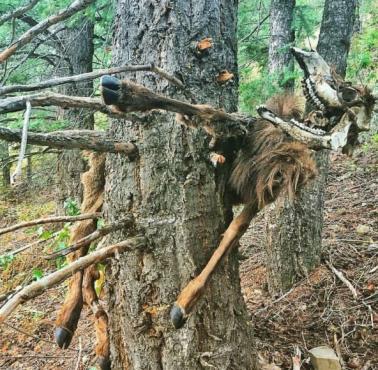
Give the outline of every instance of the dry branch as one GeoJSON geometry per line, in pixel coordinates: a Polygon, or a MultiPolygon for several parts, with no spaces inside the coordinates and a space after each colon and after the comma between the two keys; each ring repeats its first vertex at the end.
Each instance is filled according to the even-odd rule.
{"type": "MultiPolygon", "coordinates": [[[[47,133],[28,133],[28,143],[35,145],[47,146],[53,148],[75,149],[90,150],[99,152],[122,153],[126,155],[131,155],[136,153],[137,149],[135,144],[117,141],[108,138],[105,132],[89,130],[66,130],[47,133]]],[[[3,140],[13,142],[20,142],[22,137],[21,131],[17,130],[0,127],[0,139],[3,140]]]]}
{"type": "Polygon", "coordinates": [[[126,72],[151,71],[157,74],[179,88],[185,90],[184,84],[177,78],[171,75],[162,69],[149,63],[148,65],[128,65],[121,67],[115,67],[107,69],[102,69],[87,73],[77,75],[53,78],[48,80],[33,84],[27,85],[15,85],[5,86],[0,88],[0,95],[3,95],[16,92],[25,92],[39,90],[53,87],[68,83],[73,83],[86,81],[95,79],[102,76],[126,72]]]}
{"type": "Polygon", "coordinates": [[[0,235],[7,233],[12,232],[19,229],[33,226],[38,225],[50,223],[69,222],[73,222],[90,219],[95,219],[100,217],[103,215],[100,213],[87,213],[89,214],[84,214],[76,216],[59,216],[47,218],[43,218],[24,222],[7,227],[0,230],[0,235]]]}
{"type": "Polygon", "coordinates": [[[98,111],[107,114],[116,118],[127,118],[128,116],[120,112],[113,110],[102,103],[101,99],[95,98],[70,96],[54,93],[41,94],[35,94],[8,98],[0,100],[0,114],[15,112],[24,110],[26,107],[26,101],[30,101],[32,106],[58,106],[64,108],[86,108],[94,111],[98,111]]]}
{"type": "Polygon", "coordinates": [[[117,67],[106,69],[102,69],[92,72],[71,76],[55,78],[40,82],[35,84],[25,85],[13,85],[2,87],[0,89],[0,95],[8,94],[15,92],[22,92],[33,91],[57,86],[68,83],[77,82],[81,82],[89,80],[95,79],[104,75],[120,73],[125,72],[148,71],[152,70],[153,66],[149,65],[128,65],[130,66],[117,67]]]}
{"type": "Polygon", "coordinates": [[[346,285],[351,292],[355,300],[356,299],[358,298],[358,294],[357,291],[350,282],[343,274],[343,273],[335,268],[330,262],[326,260],[325,262],[330,269],[339,279],[341,281],[346,285]]]}
{"type": "Polygon", "coordinates": [[[82,10],[94,2],[94,0],[75,0],[69,7],[55,15],[49,17],[30,29],[26,32],[15,42],[9,47],[0,53],[0,63],[3,63],[19,49],[30,42],[34,37],[42,33],[46,30],[51,26],[55,24],[65,20],[69,18],[73,15],[82,10]]]}
{"type": "Polygon", "coordinates": [[[132,224],[132,218],[127,219],[123,220],[97,230],[74,243],[66,248],[60,250],[54,253],[45,256],[45,260],[49,260],[64,256],[92,243],[94,241],[107,235],[112,232],[119,230],[132,224]]]}
{"type": "Polygon", "coordinates": [[[14,18],[18,18],[19,17],[33,8],[39,1],[40,0],[31,0],[29,3],[24,6],[20,7],[13,11],[9,13],[7,13],[0,17],[0,26],[4,24],[6,22],[14,18]]]}
{"type": "Polygon", "coordinates": [[[41,294],[48,289],[65,280],[77,272],[82,270],[93,264],[97,263],[118,253],[123,252],[129,249],[133,249],[141,247],[145,245],[147,241],[144,237],[134,237],[116,244],[103,248],[78,259],[72,263],[53,273],[48,275],[37,281],[25,287],[17,293],[7,302],[3,306],[0,310],[0,324],[21,304],[41,294]]]}
{"type": "Polygon", "coordinates": [[[26,150],[27,141],[28,129],[31,113],[31,105],[29,101],[27,101],[26,104],[26,108],[22,132],[21,142],[21,146],[18,160],[16,168],[13,174],[11,175],[10,180],[12,185],[16,185],[19,180],[21,179],[22,173],[22,163],[25,156],[26,150]]]}

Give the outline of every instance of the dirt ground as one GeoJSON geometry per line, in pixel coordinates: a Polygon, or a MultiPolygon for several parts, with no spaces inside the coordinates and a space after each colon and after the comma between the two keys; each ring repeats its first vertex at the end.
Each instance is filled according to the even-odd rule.
{"type": "MultiPolygon", "coordinates": [[[[243,241],[241,253],[245,257],[241,265],[242,288],[252,321],[258,350],[262,363],[274,363],[278,368],[260,366],[265,369],[292,369],[291,357],[296,347],[300,348],[303,363],[301,369],[312,369],[308,363],[308,350],[318,345],[328,345],[337,350],[342,357],[344,369],[378,369],[378,206],[378,150],[360,151],[352,158],[333,154],[326,196],[323,260],[331,260],[334,267],[343,273],[357,290],[359,296],[355,300],[351,292],[324,263],[305,279],[297,284],[287,293],[280,297],[272,299],[268,294],[261,237],[263,228],[262,217],[254,221],[243,241]]],[[[53,336],[56,313],[64,297],[66,284],[53,289],[22,306],[0,327],[0,369],[44,370],[91,369],[94,364],[94,338],[89,311],[85,308],[76,333],[69,350],[62,351],[55,345],[53,336]]],[[[47,251],[45,244],[19,254],[7,267],[0,263],[0,304],[6,293],[33,280],[31,268],[52,271],[56,268],[54,262],[48,262],[41,258],[47,251]]],[[[40,192],[25,205],[20,194],[0,195],[0,227],[11,224],[25,217],[29,219],[52,213],[52,194],[40,192]]],[[[0,254],[35,240],[35,230],[31,232],[24,231],[0,237],[0,254]]]]}

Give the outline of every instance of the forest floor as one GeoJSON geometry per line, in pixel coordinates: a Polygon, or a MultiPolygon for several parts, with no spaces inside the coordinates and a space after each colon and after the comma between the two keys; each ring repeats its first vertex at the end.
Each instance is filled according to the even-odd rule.
{"type": "MultiPolygon", "coordinates": [[[[309,349],[322,345],[328,345],[338,351],[344,363],[344,369],[378,369],[378,207],[378,149],[371,149],[359,151],[352,159],[338,154],[332,156],[326,196],[323,261],[330,260],[335,268],[342,272],[357,290],[359,296],[355,300],[351,292],[324,263],[282,297],[269,297],[261,236],[264,228],[263,216],[254,221],[243,241],[241,252],[244,257],[241,266],[242,289],[250,313],[261,361],[270,364],[274,363],[277,367],[260,365],[266,370],[292,369],[291,357],[297,345],[301,351],[303,363],[301,369],[312,369],[307,363],[309,349]]],[[[44,370],[89,369],[93,366],[95,338],[89,310],[85,308],[69,350],[62,351],[55,345],[53,336],[56,313],[63,301],[67,284],[62,284],[18,308],[0,329],[0,369],[44,370]]],[[[28,283],[37,277],[41,269],[47,273],[56,269],[55,263],[42,259],[48,250],[44,244],[17,255],[12,261],[0,260],[0,304],[4,294],[28,283]]],[[[55,206],[51,192],[32,192],[27,196],[12,192],[0,195],[0,227],[24,220],[53,214],[55,206]]],[[[0,237],[0,255],[36,239],[36,228],[28,231],[20,231],[0,237]]]]}

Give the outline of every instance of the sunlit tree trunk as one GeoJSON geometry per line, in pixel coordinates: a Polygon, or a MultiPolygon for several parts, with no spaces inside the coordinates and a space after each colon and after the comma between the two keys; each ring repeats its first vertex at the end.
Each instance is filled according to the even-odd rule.
{"type": "MultiPolygon", "coordinates": [[[[108,154],[105,210],[110,223],[132,213],[137,223],[145,228],[144,235],[151,241],[147,249],[125,253],[113,260],[107,276],[112,369],[183,369],[187,370],[208,368],[221,369],[254,369],[253,341],[239,282],[237,253],[233,251],[214,274],[204,296],[198,303],[183,329],[175,330],[169,320],[170,307],[180,291],[192,277],[198,274],[219,242],[229,210],[225,208],[222,197],[217,190],[215,171],[208,159],[209,139],[203,130],[189,129],[178,124],[172,114],[156,112],[140,124],[117,120],[112,122],[111,133],[116,137],[134,141],[139,149],[139,156],[134,162],[121,155],[108,154]]],[[[173,3],[132,0],[117,0],[113,46],[114,65],[154,63],[182,80],[200,102],[212,104],[230,111],[237,110],[236,20],[237,0],[213,0],[179,1],[173,3]],[[213,38],[213,47],[202,55],[193,48],[196,42],[207,37],[213,38]],[[216,77],[224,69],[236,74],[234,80],[224,85],[219,84],[216,77]]],[[[157,76],[149,73],[137,73],[135,80],[159,92],[185,100],[179,90],[157,76]]],[[[113,242],[127,238],[126,230],[112,237],[113,242]]]]}
{"type": "MultiPolygon", "coordinates": [[[[270,218],[267,223],[267,251],[268,285],[272,293],[280,293],[289,289],[295,281],[306,276],[315,267],[319,264],[321,251],[321,237],[323,225],[324,192],[328,171],[328,151],[317,152],[316,158],[319,168],[319,174],[316,180],[309,185],[296,199],[293,205],[284,199],[281,205],[278,203],[270,214],[270,218]]],[[[347,59],[353,30],[355,17],[356,1],[336,0],[326,0],[317,50],[330,65],[334,66],[339,74],[345,75],[347,59]]]]}

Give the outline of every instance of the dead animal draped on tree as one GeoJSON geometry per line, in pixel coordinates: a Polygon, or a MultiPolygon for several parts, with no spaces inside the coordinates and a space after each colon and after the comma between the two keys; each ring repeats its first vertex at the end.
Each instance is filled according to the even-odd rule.
{"type": "MultiPolygon", "coordinates": [[[[374,102],[374,98],[366,88],[355,87],[338,77],[316,52],[306,52],[294,47],[293,52],[306,76],[303,83],[306,100],[315,105],[316,110],[308,113],[302,121],[303,105],[298,98],[289,95],[272,98],[266,105],[257,108],[261,118],[255,119],[227,113],[206,105],[194,105],[172,99],[156,94],[144,87],[127,81],[122,81],[110,76],[104,76],[101,81],[103,101],[113,109],[124,112],[147,111],[154,109],[162,109],[178,113],[184,117],[180,122],[195,127],[204,127],[206,131],[215,137],[215,147],[210,149],[217,151],[225,161],[218,169],[223,173],[219,185],[232,204],[243,203],[244,207],[240,214],[233,219],[225,231],[220,244],[201,273],[182,290],[171,311],[171,319],[175,328],[182,327],[197,301],[201,296],[212,273],[227,253],[239,240],[258,211],[268,204],[274,201],[281,192],[286,192],[291,198],[316,175],[317,171],[311,151],[324,148],[336,150],[352,147],[357,143],[358,132],[368,129],[374,102]],[[226,136],[218,135],[226,126],[229,129],[226,136]]],[[[83,299],[81,289],[86,272],[74,276],[65,306],[58,318],[57,341],[64,349],[68,346],[77,324],[78,317],[76,307],[81,307],[83,299]]],[[[99,340],[106,344],[98,352],[102,369],[109,368],[109,355],[106,332],[106,316],[104,312],[104,320],[97,327],[102,336],[99,340]]],[[[102,200],[102,194],[99,188],[98,195],[102,200]]],[[[84,193],[92,191],[88,187],[84,193]]],[[[88,286],[93,286],[93,277],[91,282],[88,286]]],[[[88,252],[87,248],[80,253],[88,252]]]]}

